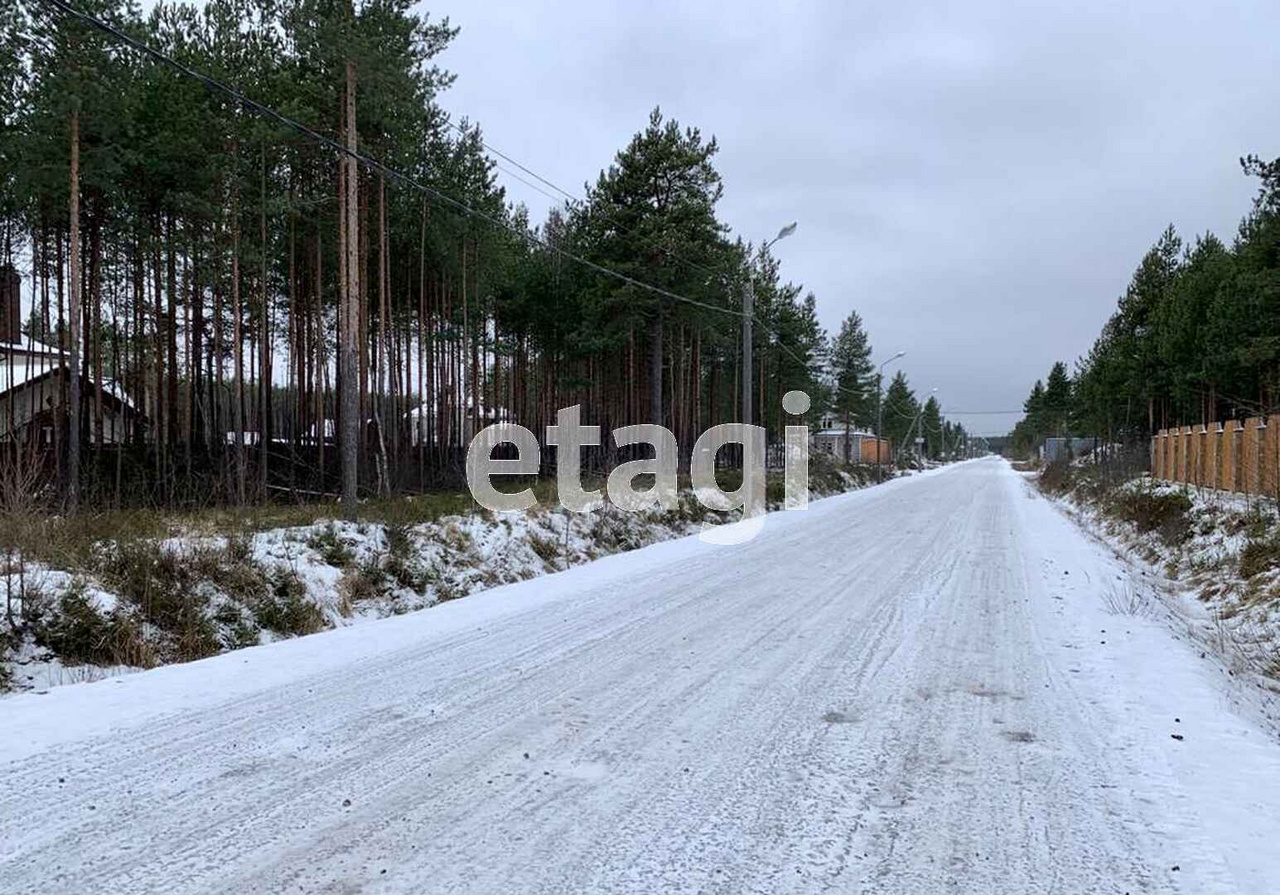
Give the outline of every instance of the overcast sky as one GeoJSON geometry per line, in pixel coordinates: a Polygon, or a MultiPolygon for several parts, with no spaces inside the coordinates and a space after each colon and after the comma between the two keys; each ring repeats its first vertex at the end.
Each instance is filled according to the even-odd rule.
{"type": "MultiPolygon", "coordinates": [[[[1187,238],[1208,228],[1229,239],[1256,189],[1238,168],[1240,154],[1280,155],[1280,2],[1237,2],[1017,3],[977,0],[961,3],[705,3],[524,0],[472,3],[420,6],[462,28],[440,62],[458,75],[441,105],[482,124],[487,142],[563,188],[578,192],[642,126],[651,107],[718,138],[725,191],[720,215],[736,232],[758,242],[794,218],[800,230],[777,248],[785,277],[815,291],[823,324],[833,333],[851,308],[861,312],[879,360],[904,349],[902,365],[919,395],[935,387],[946,411],[1019,409],[1028,389],[1057,358],[1072,361],[1089,348],[1144,251],[1170,222],[1187,238]]],[[[504,174],[509,195],[541,219],[552,201],[504,174]]],[[[1005,433],[1020,415],[951,415],[979,433],[1005,433]]]]}

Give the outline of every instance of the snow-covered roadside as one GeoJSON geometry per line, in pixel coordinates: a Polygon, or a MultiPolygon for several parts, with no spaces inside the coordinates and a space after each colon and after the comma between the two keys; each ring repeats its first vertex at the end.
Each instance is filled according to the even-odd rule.
{"type": "MultiPolygon", "coordinates": [[[[8,727],[0,727],[0,759],[10,761],[70,740],[99,735],[165,715],[215,705],[249,694],[406,650],[430,650],[432,644],[469,630],[483,638],[486,625],[545,610],[560,602],[572,601],[612,585],[633,584],[650,575],[668,575],[689,561],[712,554],[731,559],[745,554],[754,542],[729,546],[705,542],[695,532],[550,573],[537,587],[521,587],[522,582],[497,586],[461,600],[449,601],[432,610],[410,612],[395,618],[370,619],[368,624],[346,625],[311,636],[282,639],[255,648],[225,652],[199,661],[166,665],[144,671],[147,698],[139,701],[125,685],[136,675],[103,677],[40,691],[19,692],[4,700],[8,727]]],[[[848,511],[848,502],[882,496],[921,479],[946,473],[949,466],[891,479],[873,488],[857,489],[811,501],[807,510],[769,513],[764,531],[777,534],[848,511]]]]}
{"type": "Polygon", "coordinates": [[[1158,799],[1160,821],[1147,829],[1178,849],[1169,851],[1170,892],[1269,892],[1276,867],[1275,831],[1280,829],[1280,803],[1275,799],[1280,772],[1280,699],[1272,692],[1242,682],[1231,661],[1219,659],[1194,636],[1206,612],[1194,599],[1168,582],[1084,514],[1079,504],[1041,499],[1030,476],[1023,475],[1026,494],[1020,522],[1058,620],[1045,651],[1062,655],[1068,679],[1088,701],[1102,704],[1117,727],[1096,732],[1114,753],[1112,759],[1130,769],[1133,792],[1145,799],[1158,799]],[[1145,597],[1128,603],[1114,596],[1129,586],[1145,597]]]}
{"type": "MultiPolygon", "coordinates": [[[[114,677],[137,670],[424,609],[466,595],[573,567],[603,557],[695,533],[708,524],[723,524],[725,515],[707,510],[686,491],[674,512],[625,513],[610,507],[589,515],[571,514],[560,508],[497,516],[484,511],[408,526],[318,520],[315,524],[234,536],[178,536],[145,546],[99,544],[100,569],[70,573],[29,562],[23,582],[45,637],[30,631],[7,653],[13,689],[45,691],[50,687],[114,677]],[[177,616],[182,629],[175,634],[169,619],[138,609],[152,590],[180,591],[198,617],[177,616]],[[132,597],[113,591],[109,576],[124,580],[132,597]],[[77,661],[77,654],[94,651],[93,661],[77,661]],[[132,662],[114,660],[128,654],[142,657],[132,662]],[[65,651],[48,646],[67,643],[65,651]]],[[[810,491],[814,500],[866,486],[867,478],[828,469],[810,491]]]]}
{"type": "MultiPolygon", "coordinates": [[[[1280,568],[1263,566],[1246,577],[1241,574],[1241,558],[1250,544],[1276,537],[1278,523],[1275,505],[1264,499],[1155,481],[1145,477],[1128,482],[1101,497],[1079,488],[1050,499],[1083,532],[1114,555],[1125,575],[1104,585],[1102,599],[1109,613],[1158,622],[1190,646],[1193,661],[1220,677],[1234,705],[1280,737],[1280,568]],[[1114,510],[1117,502],[1136,495],[1172,502],[1172,520],[1155,528],[1128,520],[1114,510]]],[[[1034,474],[1023,474],[1032,488],[1034,474]]]]}

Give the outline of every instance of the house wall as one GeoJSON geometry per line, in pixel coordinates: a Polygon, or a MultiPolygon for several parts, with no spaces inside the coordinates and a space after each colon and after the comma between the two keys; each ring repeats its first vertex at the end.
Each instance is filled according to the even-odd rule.
{"type": "MultiPolygon", "coordinates": [[[[20,441],[26,443],[31,434],[25,431],[33,416],[46,413],[60,404],[64,378],[61,371],[52,375],[18,387],[0,396],[0,441],[12,441],[16,430],[20,441]]],[[[124,421],[120,413],[104,402],[103,411],[103,444],[123,443],[126,435],[124,421]]],[[[97,443],[95,427],[91,423],[89,435],[91,443],[97,443]]]]}

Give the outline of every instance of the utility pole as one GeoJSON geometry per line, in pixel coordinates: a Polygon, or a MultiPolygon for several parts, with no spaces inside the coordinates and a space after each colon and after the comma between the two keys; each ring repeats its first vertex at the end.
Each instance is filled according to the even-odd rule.
{"type": "Polygon", "coordinates": [[[906,355],[904,350],[899,352],[882,362],[879,366],[877,374],[877,423],[876,430],[877,456],[877,481],[883,481],[883,430],[882,426],[883,417],[882,383],[884,366],[906,355]]]}
{"type": "Polygon", "coordinates": [[[742,395],[742,422],[746,425],[751,425],[753,417],[752,397],[753,331],[754,297],[754,275],[750,271],[744,285],[743,302],[743,382],[742,395]]]}
{"type": "MultiPolygon", "coordinates": [[[[748,269],[743,295],[743,339],[742,360],[743,364],[742,421],[743,425],[751,425],[753,420],[752,394],[753,332],[754,304],[754,271],[748,258],[748,269]]],[[[775,237],[762,245],[760,250],[761,256],[774,243],[793,234],[798,226],[794,221],[782,228],[775,237]]]]}

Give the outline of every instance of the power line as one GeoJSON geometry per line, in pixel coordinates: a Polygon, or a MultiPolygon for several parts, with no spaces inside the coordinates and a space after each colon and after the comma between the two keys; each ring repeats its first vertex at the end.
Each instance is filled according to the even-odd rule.
{"type": "Polygon", "coordinates": [[[79,11],[62,0],[43,0],[68,15],[119,40],[133,49],[162,63],[216,91],[222,92],[244,106],[344,156],[350,157],[371,169],[450,206],[463,213],[504,229],[545,249],[619,281],[676,301],[741,318],[743,314],[739,311],[684,296],[644,282],[569,252],[530,232],[518,229],[507,222],[417,181],[408,175],[360,152],[351,150],[334,140],[252,99],[229,86],[170,57],[164,53],[128,35],[111,25],[79,11]]]}
{"type": "MultiPolygon", "coordinates": [[[[406,174],[362,153],[355,151],[225,84],[176,60],[151,46],[130,36],[108,23],[75,9],[63,0],[43,0],[64,13],[114,38],[135,50],[203,84],[208,88],[225,94],[242,105],[344,156],[350,157],[371,169],[452,207],[458,211],[504,229],[545,249],[619,281],[683,303],[740,318],[745,316],[741,311],[715,305],[685,296],[639,280],[567,251],[526,230],[520,230],[509,223],[418,181],[406,174]]],[[[481,146],[580,205],[581,200],[479,138],[481,146]]],[[[786,345],[776,331],[753,314],[751,319],[776,340],[776,345],[806,369],[810,364],[786,345]]],[[[728,275],[682,257],[672,250],[660,247],[674,259],[721,279],[728,275]]],[[[634,231],[607,215],[600,213],[603,218],[626,232],[635,235],[634,231]]],[[[512,172],[505,172],[551,199],[555,198],[512,172]]],[[[446,123],[464,135],[471,136],[466,129],[446,118],[446,123]]],[[[833,383],[835,390],[858,396],[858,393],[833,383]]]]}

